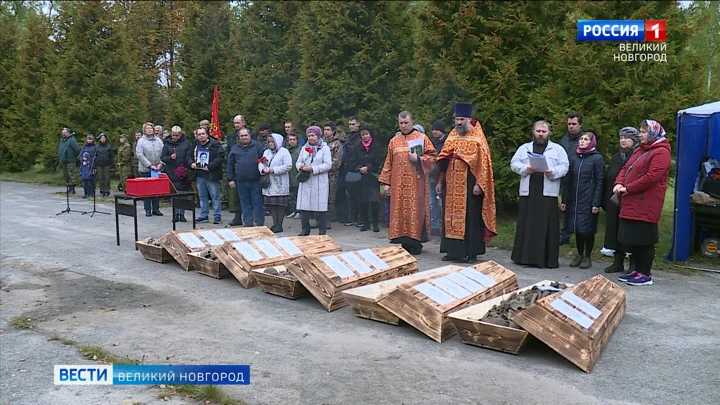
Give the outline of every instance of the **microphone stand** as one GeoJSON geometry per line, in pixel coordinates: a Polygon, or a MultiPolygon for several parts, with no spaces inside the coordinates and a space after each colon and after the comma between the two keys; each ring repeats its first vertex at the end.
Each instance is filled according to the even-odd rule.
{"type": "Polygon", "coordinates": [[[86,211],[82,213],[83,215],[87,214],[91,214],[90,217],[93,217],[95,213],[109,215],[111,214],[107,212],[97,211],[96,208],[96,200],[97,192],[94,192],[93,195],[93,210],[91,211],[86,211]]]}
{"type": "Polygon", "coordinates": [[[75,212],[82,213],[84,214],[85,212],[77,210],[72,210],[70,207],[69,200],[70,190],[72,186],[68,185],[66,185],[66,209],[56,214],[56,216],[59,215],[66,213],[75,212]]]}

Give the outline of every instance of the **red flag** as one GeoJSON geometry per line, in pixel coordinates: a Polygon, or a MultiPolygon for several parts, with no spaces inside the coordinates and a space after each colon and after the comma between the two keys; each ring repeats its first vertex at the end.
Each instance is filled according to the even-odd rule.
{"type": "Polygon", "coordinates": [[[222,137],[220,129],[219,118],[219,109],[218,88],[219,87],[215,86],[213,96],[211,118],[210,131],[210,135],[219,141],[222,137]]]}

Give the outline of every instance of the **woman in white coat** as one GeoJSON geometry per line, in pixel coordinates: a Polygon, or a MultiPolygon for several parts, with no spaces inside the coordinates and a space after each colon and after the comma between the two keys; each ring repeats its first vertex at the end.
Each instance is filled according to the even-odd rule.
{"type": "Polygon", "coordinates": [[[309,220],[310,212],[315,212],[317,216],[320,236],[326,234],[329,188],[328,173],[332,165],[332,159],[330,147],[322,140],[322,129],[317,126],[310,126],[306,131],[308,141],[300,152],[296,164],[299,183],[297,201],[297,208],[301,215],[302,231],[298,236],[306,236],[310,234],[310,224],[309,220]]]}
{"type": "Polygon", "coordinates": [[[291,155],[287,149],[281,146],[283,143],[283,137],[276,133],[272,133],[268,138],[268,147],[264,152],[260,162],[258,164],[258,169],[263,176],[269,176],[269,187],[262,189],[262,193],[265,207],[268,207],[273,220],[273,225],[270,229],[275,233],[283,232],[282,226],[284,218],[284,212],[289,200],[290,184],[289,173],[292,167],[292,159],[291,155]]]}

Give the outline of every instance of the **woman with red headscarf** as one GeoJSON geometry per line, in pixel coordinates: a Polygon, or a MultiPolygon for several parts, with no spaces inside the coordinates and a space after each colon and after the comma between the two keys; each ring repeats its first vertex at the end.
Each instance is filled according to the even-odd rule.
{"type": "Polygon", "coordinates": [[[579,158],[570,160],[570,168],[566,177],[567,187],[564,187],[561,207],[561,211],[568,213],[568,229],[573,231],[576,235],[577,257],[570,263],[570,267],[579,267],[585,269],[592,267],[591,254],[597,229],[598,215],[602,200],[605,165],[604,159],[596,149],[596,136],[591,132],[586,132],[580,136],[576,152],[579,158]]]}
{"type": "Polygon", "coordinates": [[[633,153],[618,174],[613,191],[620,196],[620,220],[618,230],[618,241],[624,244],[633,255],[636,269],[627,275],[618,278],[630,285],[652,285],[651,269],[655,254],[655,246],[658,242],[658,224],[661,214],[668,182],[668,175],[671,162],[670,145],[665,136],[665,131],[658,121],[646,120],[641,123],[639,130],[640,146],[633,153]]]}

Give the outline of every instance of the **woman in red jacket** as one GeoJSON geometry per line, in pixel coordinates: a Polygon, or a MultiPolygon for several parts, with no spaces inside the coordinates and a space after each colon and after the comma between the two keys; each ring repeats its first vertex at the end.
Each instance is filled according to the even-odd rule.
{"type": "Polygon", "coordinates": [[[639,130],[640,145],[630,157],[618,174],[613,191],[620,196],[620,220],[617,240],[627,246],[635,259],[636,270],[618,279],[631,285],[652,285],[651,269],[655,253],[655,245],[658,241],[658,226],[667,187],[669,169],[671,162],[670,145],[665,136],[665,130],[656,120],[646,120],[641,123],[639,130]]]}

